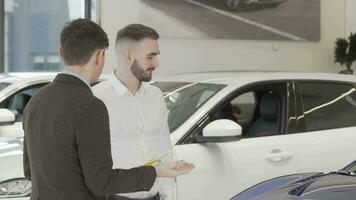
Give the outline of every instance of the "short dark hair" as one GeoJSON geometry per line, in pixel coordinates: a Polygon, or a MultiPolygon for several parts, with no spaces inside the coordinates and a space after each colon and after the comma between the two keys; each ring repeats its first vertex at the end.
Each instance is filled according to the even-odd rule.
{"type": "Polygon", "coordinates": [[[134,41],[141,41],[142,39],[149,38],[154,40],[158,40],[160,36],[159,35],[157,32],[157,31],[150,27],[145,26],[141,24],[130,24],[123,28],[124,29],[119,30],[116,36],[116,44],[115,42],[116,46],[119,40],[121,40],[126,39],[134,41]]]}
{"type": "Polygon", "coordinates": [[[60,35],[60,43],[63,54],[63,58],[65,65],[80,65],[84,64],[88,62],[90,58],[96,50],[101,49],[108,48],[109,44],[107,35],[103,29],[97,24],[89,20],[85,19],[77,19],[72,21],[65,24],[60,35]]]}

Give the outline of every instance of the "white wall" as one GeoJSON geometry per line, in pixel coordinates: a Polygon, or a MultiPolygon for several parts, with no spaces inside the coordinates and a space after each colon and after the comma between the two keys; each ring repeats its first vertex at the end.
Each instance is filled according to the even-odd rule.
{"type": "Polygon", "coordinates": [[[355,33],[356,31],[356,1],[354,0],[346,0],[346,11],[345,15],[346,19],[346,34],[350,34],[348,33],[351,32],[355,33]]]}
{"type": "MultiPolygon", "coordinates": [[[[162,38],[159,41],[161,50],[160,61],[160,68],[156,71],[157,75],[195,71],[222,70],[256,70],[254,69],[264,70],[304,71],[336,72],[340,70],[340,66],[333,63],[333,59],[334,43],[337,37],[345,37],[345,0],[321,0],[321,38],[320,42],[297,42],[275,41],[232,40],[204,39],[162,38]]],[[[127,24],[139,22],[140,4],[138,0],[101,0],[101,22],[102,26],[108,33],[111,45],[107,54],[106,64],[104,72],[109,73],[116,65],[116,60],[114,52],[114,43],[117,31],[127,24]]]]}

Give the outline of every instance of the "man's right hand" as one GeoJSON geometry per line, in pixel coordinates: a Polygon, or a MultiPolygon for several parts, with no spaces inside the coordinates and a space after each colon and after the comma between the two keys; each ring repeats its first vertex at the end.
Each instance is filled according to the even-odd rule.
{"type": "Polygon", "coordinates": [[[182,160],[178,160],[180,161],[171,162],[167,162],[159,163],[158,164],[154,166],[156,171],[157,177],[168,177],[173,178],[178,176],[181,175],[189,173],[190,171],[194,169],[194,165],[190,163],[186,162],[182,160]]]}

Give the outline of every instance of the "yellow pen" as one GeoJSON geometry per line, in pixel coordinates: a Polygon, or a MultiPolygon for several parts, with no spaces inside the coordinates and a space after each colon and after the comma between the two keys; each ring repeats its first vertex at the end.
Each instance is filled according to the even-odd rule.
{"type": "Polygon", "coordinates": [[[151,166],[156,163],[162,161],[158,159],[154,159],[156,160],[151,160],[144,164],[144,166],[151,166]]]}
{"type": "Polygon", "coordinates": [[[161,162],[162,159],[167,156],[170,152],[167,153],[162,155],[158,157],[156,158],[158,159],[155,159],[151,160],[144,164],[144,166],[151,166],[159,162],[161,162]]]}

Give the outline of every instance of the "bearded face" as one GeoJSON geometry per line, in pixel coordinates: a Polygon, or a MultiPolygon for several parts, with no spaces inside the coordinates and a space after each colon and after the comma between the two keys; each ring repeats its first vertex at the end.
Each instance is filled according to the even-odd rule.
{"type": "Polygon", "coordinates": [[[131,71],[136,78],[140,81],[148,82],[149,81],[152,79],[152,72],[156,69],[153,67],[149,67],[146,69],[138,64],[137,60],[135,59],[131,67],[131,71]]]}

